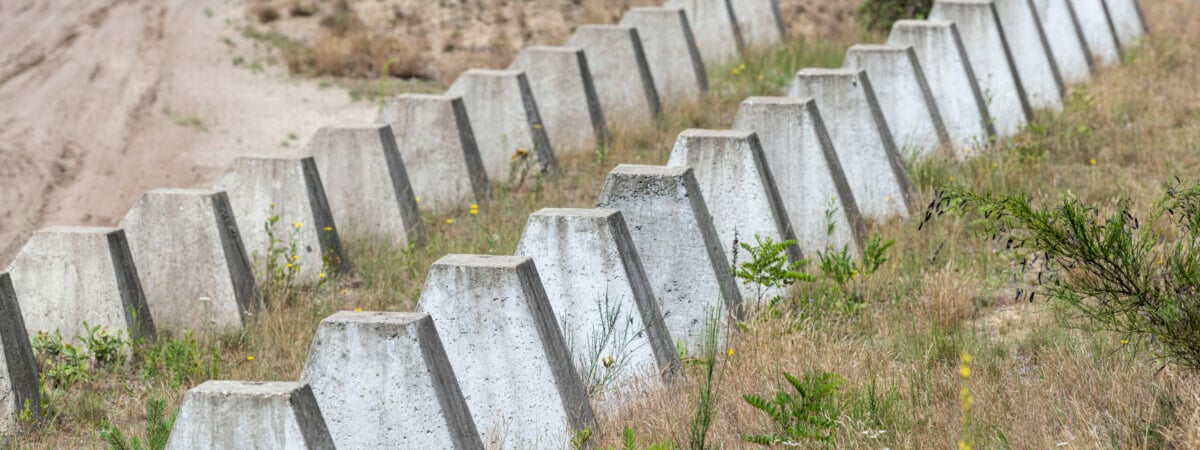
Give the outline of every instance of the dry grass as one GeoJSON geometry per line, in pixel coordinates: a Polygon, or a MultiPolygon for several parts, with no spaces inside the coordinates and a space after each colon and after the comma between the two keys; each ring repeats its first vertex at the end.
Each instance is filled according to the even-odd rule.
{"type": "MultiPolygon", "coordinates": [[[[712,447],[744,448],[740,435],[767,431],[770,423],[740,399],[743,394],[773,395],[783,373],[835,372],[846,379],[834,439],[835,448],[947,448],[966,435],[980,448],[1200,448],[1200,379],[1150,359],[1151,342],[1122,343],[1122,336],[1063,328],[1062,314],[1043,302],[1013,302],[1020,280],[1004,247],[974,234],[971,222],[949,215],[918,229],[918,219],[877,224],[871,230],[898,241],[881,271],[840,288],[825,281],[797,287],[795,301],[770,314],[755,315],[727,342],[734,354],[719,357],[715,417],[706,442],[712,447]],[[972,427],[965,429],[959,394],[964,385],[973,392],[972,427]],[[970,378],[959,376],[961,354],[974,355],[970,378]]],[[[564,175],[555,181],[512,189],[497,186],[495,197],[472,216],[465,208],[425,213],[429,244],[412,251],[369,242],[348,242],[356,272],[329,285],[299,293],[285,304],[270,306],[237,334],[203,339],[200,347],[221,351],[220,379],[293,380],[299,376],[317,323],[331,312],[359,307],[369,310],[410,310],[414,305],[430,263],[447,253],[512,254],[528,214],[543,207],[588,207],[594,202],[608,169],[620,163],[663,164],[677,133],[686,128],[724,128],[730,124],[740,99],[750,95],[775,95],[799,67],[840,65],[841,52],[854,41],[848,37],[814,42],[796,41],[788,49],[751,58],[747,70],[712,69],[713,92],[697,104],[671,108],[657,124],[640,130],[617,130],[604,161],[591,154],[560,159],[564,175]]],[[[1146,206],[1174,176],[1196,181],[1195,167],[1200,167],[1200,49],[1200,33],[1193,25],[1200,17],[1200,5],[1181,0],[1145,4],[1154,37],[1125,67],[1104,70],[1090,85],[1076,89],[1065,112],[1037,119],[1044,131],[1021,136],[965,163],[934,158],[909,165],[920,199],[929,200],[937,188],[949,182],[1000,192],[1025,192],[1042,201],[1069,195],[1091,202],[1112,203],[1118,196],[1146,206]]],[[[50,448],[97,446],[96,424],[103,418],[127,430],[141,429],[146,397],[167,398],[174,409],[193,380],[180,386],[141,376],[135,364],[99,374],[51,404],[60,419],[20,435],[17,445],[50,448]]],[[[664,387],[615,409],[604,409],[593,445],[617,445],[626,425],[637,431],[641,443],[668,440],[687,448],[690,418],[701,380],[694,368],[687,382],[664,387]]]]}

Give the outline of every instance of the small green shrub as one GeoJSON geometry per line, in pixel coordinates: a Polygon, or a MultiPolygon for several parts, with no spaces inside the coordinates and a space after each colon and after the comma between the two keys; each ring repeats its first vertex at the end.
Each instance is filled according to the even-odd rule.
{"type": "Polygon", "coordinates": [[[884,32],[889,31],[895,21],[906,19],[923,19],[927,17],[933,5],[934,0],[864,0],[857,9],[857,16],[864,27],[870,30],[884,32]]]}
{"type": "Polygon", "coordinates": [[[1026,195],[997,196],[954,189],[941,191],[926,214],[926,221],[948,210],[957,210],[978,214],[983,234],[989,235],[1018,257],[1022,271],[1037,271],[1033,289],[1018,291],[1018,297],[1032,302],[1039,293],[1076,314],[1070,324],[1092,330],[1109,331],[1149,341],[1157,357],[1174,362],[1186,369],[1200,370],[1200,184],[1182,188],[1177,180],[1151,209],[1146,221],[1138,218],[1128,201],[1120,201],[1111,213],[1101,213],[1101,207],[1066,197],[1053,206],[1039,207],[1026,195]]]}
{"type": "Polygon", "coordinates": [[[786,372],[781,373],[794,391],[794,396],[786,388],[780,387],[773,398],[769,399],[750,394],[744,395],[744,400],[750,405],[766,414],[775,426],[775,430],[760,435],[742,435],[743,440],[765,446],[783,445],[788,446],[798,446],[805,441],[819,441],[827,445],[832,443],[833,432],[837,426],[836,421],[841,414],[841,405],[835,397],[844,382],[840,376],[834,373],[810,374],[799,379],[786,372]]]}
{"type": "Polygon", "coordinates": [[[740,243],[741,248],[749,253],[750,257],[748,261],[734,266],[735,276],[747,283],[752,283],[758,287],[758,293],[759,297],[768,292],[777,292],[799,282],[814,281],[814,276],[800,271],[810,261],[804,260],[788,263],[787,248],[797,245],[797,240],[788,240],[776,243],[773,239],[755,235],[757,245],[753,246],[746,243],[740,243]]]}
{"type": "Polygon", "coordinates": [[[862,263],[858,262],[856,258],[850,254],[848,245],[837,252],[818,252],[819,266],[823,276],[833,280],[838,286],[843,286],[860,275],[867,276],[875,273],[887,261],[886,252],[895,244],[895,240],[883,241],[881,237],[877,234],[868,239],[862,253],[862,263]]]}
{"type": "Polygon", "coordinates": [[[161,450],[166,448],[172,428],[177,416],[177,411],[167,416],[166,411],[166,402],[161,400],[152,398],[147,401],[146,412],[146,424],[144,440],[137,437],[127,438],[119,428],[111,424],[104,425],[100,431],[101,438],[108,444],[112,450],[161,450]]]}

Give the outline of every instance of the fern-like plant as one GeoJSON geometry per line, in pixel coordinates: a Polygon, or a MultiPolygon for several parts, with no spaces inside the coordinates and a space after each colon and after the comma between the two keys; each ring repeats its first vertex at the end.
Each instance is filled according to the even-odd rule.
{"type": "Polygon", "coordinates": [[[743,396],[744,400],[750,405],[766,414],[775,425],[775,431],[754,435],[743,435],[742,440],[765,446],[783,445],[794,446],[804,441],[819,441],[828,445],[832,443],[833,432],[837,425],[836,419],[840,416],[840,405],[834,397],[844,383],[843,378],[833,373],[823,373],[819,375],[807,375],[801,380],[786,372],[782,372],[784,377],[795,392],[794,394],[781,387],[771,399],[749,394],[743,396]]]}

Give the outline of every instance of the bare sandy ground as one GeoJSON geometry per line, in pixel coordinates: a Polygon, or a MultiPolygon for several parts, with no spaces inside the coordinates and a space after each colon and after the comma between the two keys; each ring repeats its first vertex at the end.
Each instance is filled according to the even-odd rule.
{"type": "MultiPolygon", "coordinates": [[[[249,21],[245,1],[233,0],[0,0],[0,153],[0,268],[7,265],[34,231],[50,225],[115,226],[144,191],[164,187],[202,188],[212,185],[236,156],[297,152],[320,126],[336,123],[372,121],[376,112],[373,103],[352,101],[345,90],[321,86],[317,81],[293,78],[273,59],[269,45],[242,37],[241,28],[249,21]]],[[[508,12],[487,11],[487,1],[474,6],[479,15],[458,15],[459,23],[442,30],[485,27],[484,33],[513,36],[517,46],[564,37],[571,27],[554,21],[613,22],[628,5],[648,3],[642,0],[620,0],[604,8],[522,22],[509,19],[508,12]],[[549,30],[548,34],[521,34],[521,29],[549,30]]],[[[781,7],[794,31],[822,35],[849,17],[854,0],[784,0],[781,7]]],[[[421,25],[398,23],[399,29],[421,25]]],[[[286,21],[271,26],[287,27],[286,21]]]]}

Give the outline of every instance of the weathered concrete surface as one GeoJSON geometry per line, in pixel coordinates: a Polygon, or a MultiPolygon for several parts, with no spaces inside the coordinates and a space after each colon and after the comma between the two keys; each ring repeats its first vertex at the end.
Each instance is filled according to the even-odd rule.
{"type": "MultiPolygon", "coordinates": [[[[425,241],[425,230],[419,216],[414,187],[390,125],[336,125],[320,128],[308,143],[305,152],[315,160],[334,221],[338,226],[339,236],[356,240],[388,242],[405,249],[409,244],[420,245],[425,241]]],[[[455,186],[458,174],[469,185],[465,172],[460,173],[449,170],[440,170],[456,161],[461,164],[461,159],[437,160],[443,167],[430,165],[423,170],[436,173],[439,184],[434,185],[434,177],[427,173],[420,174],[419,178],[434,192],[448,192],[448,186],[455,186]]],[[[430,124],[427,128],[411,133],[427,136],[435,135],[446,126],[430,124]]],[[[446,199],[432,193],[426,200],[435,204],[446,199]]],[[[415,144],[407,150],[413,153],[429,149],[415,144]]],[[[469,187],[467,193],[461,199],[471,198],[469,187]]],[[[393,100],[389,105],[396,109],[397,101],[393,100]]],[[[478,175],[483,176],[481,167],[478,175]]]]}
{"type": "Polygon", "coordinates": [[[40,385],[38,370],[13,284],[8,273],[0,273],[0,350],[4,359],[0,363],[0,398],[4,399],[0,404],[0,436],[15,436],[21,429],[20,415],[27,407],[35,420],[41,418],[40,385]]]}
{"type": "Polygon", "coordinates": [[[667,103],[674,104],[695,102],[710,87],[703,60],[700,55],[694,35],[683,10],[678,8],[637,7],[627,11],[620,24],[636,28],[660,100],[667,103]]]}
{"type": "Polygon", "coordinates": [[[447,448],[466,449],[482,449],[483,445],[430,315],[420,313],[340,312],[323,319],[317,329],[300,381],[310,384],[335,444],[342,449],[447,448]]]}
{"type": "Polygon", "coordinates": [[[778,0],[729,0],[742,39],[747,46],[770,46],[780,44],[785,38],[787,34],[785,25],[779,7],[778,0]]]}
{"type": "Polygon", "coordinates": [[[933,96],[951,139],[955,154],[960,155],[986,145],[995,131],[986,102],[983,97],[956,26],[953,22],[900,20],[894,24],[888,39],[888,45],[912,45],[925,74],[933,96]]]}
{"type": "Polygon", "coordinates": [[[621,211],[670,334],[677,343],[681,342],[691,351],[697,351],[704,341],[710,318],[716,319],[722,330],[741,314],[742,298],[709,212],[692,169],[683,167],[649,166],[622,164],[610,171],[597,204],[597,208],[609,208],[621,211]]]}
{"type": "Polygon", "coordinates": [[[510,70],[521,70],[526,73],[552,147],[561,155],[576,153],[591,153],[601,144],[608,141],[608,130],[586,57],[582,48],[533,46],[524,49],[510,66],[510,70]]]}
{"type": "MultiPolygon", "coordinates": [[[[746,253],[739,243],[756,244],[756,237],[769,238],[777,242],[795,239],[795,232],[790,222],[774,177],[755,133],[747,131],[688,129],[679,135],[670,155],[668,166],[692,168],[710,213],[729,266],[733,267],[744,260],[746,253]]],[[[780,292],[763,290],[738,280],[739,288],[745,304],[756,306],[780,292]]],[[[799,246],[790,246],[787,253],[790,260],[797,261],[802,258],[799,246]]]]}
{"type": "Polygon", "coordinates": [[[147,303],[124,230],[115,228],[68,227],[51,227],[35,233],[22,249],[8,269],[23,321],[30,332],[60,333],[66,339],[79,344],[78,338],[88,336],[87,325],[100,327],[112,335],[119,333],[126,337],[138,338],[154,336],[156,330],[151,308],[147,309],[147,303]]]}
{"type": "Polygon", "coordinates": [[[857,255],[866,237],[866,230],[854,195],[815,101],[810,98],[776,97],[751,97],[742,102],[733,124],[734,130],[753,131],[758,135],[765,159],[775,177],[781,199],[801,250],[810,256],[830,248],[840,249],[847,245],[852,253],[857,255]]]}
{"type": "Polygon", "coordinates": [[[1047,109],[1053,111],[1061,111],[1063,106],[1064,85],[1057,67],[1057,63],[1049,49],[1048,38],[1038,17],[1032,0],[994,0],[996,10],[1013,59],[1014,68],[1024,88],[1029,105],[1033,109],[1047,109]]]}
{"type": "Polygon", "coordinates": [[[213,381],[206,382],[189,390],[184,399],[166,448],[171,449],[232,449],[236,448],[333,450],[335,447],[309,385],[292,382],[213,381]]]}
{"type": "Polygon", "coordinates": [[[695,35],[699,51],[706,65],[712,66],[733,63],[739,58],[743,40],[738,28],[730,0],[668,0],[663,6],[671,8],[680,8],[684,9],[691,27],[695,35]]]}
{"type": "Polygon", "coordinates": [[[1091,52],[1087,45],[1071,0],[1032,0],[1033,7],[1043,26],[1051,53],[1055,60],[1062,79],[1065,85],[1086,83],[1090,80],[1094,65],[1091,52]]]}
{"type": "Polygon", "coordinates": [[[149,309],[158,328],[178,332],[188,329],[200,331],[241,328],[244,316],[257,310],[259,301],[254,277],[235,217],[226,193],[222,191],[209,190],[161,189],[146,192],[123,219],[121,226],[125,231],[149,309]]]}
{"type": "Polygon", "coordinates": [[[430,314],[444,338],[443,344],[468,406],[484,441],[497,448],[568,448],[570,437],[575,431],[594,426],[595,420],[585,388],[573,363],[557,320],[532,259],[512,256],[446,255],[431,266],[416,311],[430,314]]]}
{"type": "Polygon", "coordinates": [[[406,166],[423,168],[407,175],[419,207],[428,209],[459,206],[474,201],[482,201],[491,197],[491,188],[465,105],[461,97],[425,94],[403,94],[390,99],[375,122],[390,124],[401,159],[406,166]]]}
{"type": "Polygon", "coordinates": [[[656,119],[661,111],[660,99],[638,31],[634,27],[607,25],[583,25],[576,29],[566,44],[571,47],[582,48],[585,53],[599,99],[609,130],[639,127],[656,119]]]}
{"type": "Polygon", "coordinates": [[[448,90],[446,95],[462,97],[488,179],[494,182],[509,182],[518,180],[526,167],[531,172],[526,175],[531,177],[537,173],[550,174],[557,171],[557,163],[531,88],[525,73],[521,71],[471,69],[461,74],[448,90]]]}
{"type": "Polygon", "coordinates": [[[1104,0],[1070,0],[1073,7],[1087,46],[1091,53],[1095,66],[1103,66],[1115,64],[1119,64],[1123,57],[1121,48],[1116,37],[1116,32],[1108,13],[1104,0]]]}
{"type": "Polygon", "coordinates": [[[988,102],[988,110],[994,120],[997,133],[1002,136],[1016,135],[1033,114],[1023,84],[1015,68],[1005,33],[992,0],[938,0],[929,14],[930,19],[955,21],[962,36],[962,41],[984,99],[988,102]]]}
{"type": "Polygon", "coordinates": [[[619,211],[608,209],[542,209],[530,215],[515,254],[532,258],[541,277],[549,302],[563,327],[562,331],[580,375],[591,392],[620,392],[639,381],[653,381],[657,376],[668,377],[680,372],[681,364],[626,224],[619,211]],[[600,362],[606,357],[614,359],[610,367],[600,362]]]}
{"type": "Polygon", "coordinates": [[[1105,0],[1106,5],[1114,31],[1120,46],[1126,52],[1139,44],[1140,40],[1144,37],[1148,30],[1145,22],[1143,13],[1138,0],[1105,0]]]}
{"type": "Polygon", "coordinates": [[[294,273],[294,281],[302,283],[319,282],[329,276],[348,272],[350,267],[335,224],[314,159],[310,157],[241,157],[233,162],[222,178],[214,187],[227,193],[236,220],[240,225],[243,247],[248,254],[254,271],[260,281],[270,276],[268,269],[271,265],[290,266],[286,271],[294,273]],[[295,245],[295,253],[290,252],[293,241],[295,245]]]}
{"type": "Polygon", "coordinates": [[[941,146],[952,147],[950,137],[918,58],[911,46],[875,45],[855,45],[848,50],[842,68],[856,68],[866,71],[875,91],[881,109],[892,133],[895,142],[902,154],[923,156],[936,152],[941,146]]]}
{"type": "Polygon", "coordinates": [[[865,71],[858,69],[802,69],[796,76],[788,94],[793,97],[810,97],[814,99],[826,125],[846,178],[863,217],[879,221],[908,216],[908,197],[911,186],[898,150],[865,71]]]}

